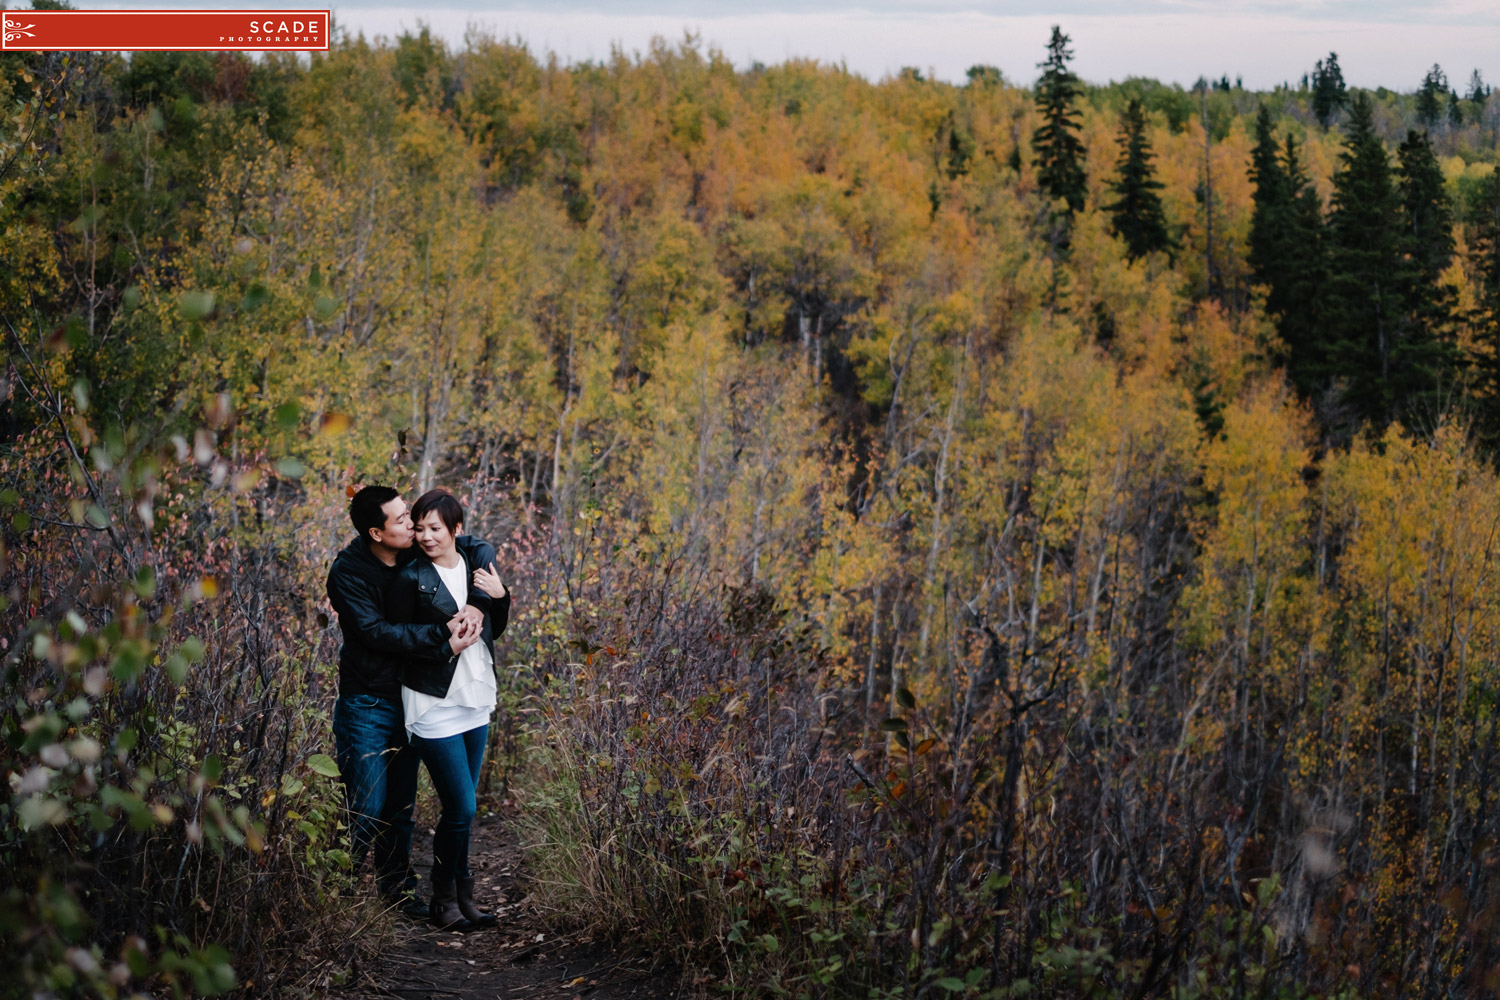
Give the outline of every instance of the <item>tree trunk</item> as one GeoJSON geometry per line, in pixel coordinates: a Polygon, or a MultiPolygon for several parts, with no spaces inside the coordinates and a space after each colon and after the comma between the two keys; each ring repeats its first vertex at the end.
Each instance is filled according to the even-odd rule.
{"type": "Polygon", "coordinates": [[[956,420],[963,393],[968,356],[973,334],[971,330],[965,340],[964,351],[957,370],[945,424],[944,435],[935,476],[933,512],[929,550],[924,574],[923,589],[925,603],[918,640],[918,662],[924,664],[928,653],[932,618],[935,612],[934,584],[942,541],[949,456],[955,431],[956,420]]]}

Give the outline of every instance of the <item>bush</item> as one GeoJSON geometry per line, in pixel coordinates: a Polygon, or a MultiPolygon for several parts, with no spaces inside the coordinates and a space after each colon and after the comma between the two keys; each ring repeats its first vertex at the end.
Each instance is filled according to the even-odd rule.
{"type": "Polygon", "coordinates": [[[254,490],[215,489],[215,461],[179,463],[171,447],[155,448],[141,428],[91,428],[84,405],[65,407],[39,383],[36,398],[59,408],[0,457],[5,540],[0,610],[6,649],[0,687],[0,763],[9,779],[0,793],[0,866],[4,873],[0,942],[16,962],[8,990],[115,996],[140,988],[206,995],[324,982],[379,938],[367,929],[375,912],[352,889],[349,857],[341,845],[341,792],[327,746],[326,637],[292,624],[313,620],[294,564],[279,559],[274,535],[236,535],[238,517],[283,498],[290,486],[265,478],[254,490]]]}

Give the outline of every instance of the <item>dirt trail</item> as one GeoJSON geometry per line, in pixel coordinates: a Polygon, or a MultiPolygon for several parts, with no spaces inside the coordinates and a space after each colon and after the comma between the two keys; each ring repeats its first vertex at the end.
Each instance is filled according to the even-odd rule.
{"type": "MultiPolygon", "coordinates": [[[[470,861],[476,877],[475,899],[500,918],[498,929],[465,934],[442,932],[393,914],[397,938],[375,963],[361,963],[347,987],[336,994],[349,1000],[401,1000],[504,998],[511,1000],[588,996],[591,1000],[674,1000],[679,996],[678,977],[672,970],[652,970],[649,957],[628,957],[605,945],[557,936],[544,925],[519,875],[521,856],[502,819],[492,815],[475,819],[470,861]]],[[[424,857],[431,840],[419,829],[414,859],[426,886],[430,856],[424,857]]]]}

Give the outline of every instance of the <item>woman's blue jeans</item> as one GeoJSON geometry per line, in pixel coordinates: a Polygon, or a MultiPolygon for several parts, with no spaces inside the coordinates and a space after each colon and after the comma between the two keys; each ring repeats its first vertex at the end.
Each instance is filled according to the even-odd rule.
{"type": "Polygon", "coordinates": [[[429,739],[413,735],[411,741],[427,769],[441,804],[441,815],[434,832],[432,881],[435,887],[469,875],[468,859],[471,827],[476,811],[476,790],[487,742],[488,724],[460,734],[438,739],[429,739]]]}

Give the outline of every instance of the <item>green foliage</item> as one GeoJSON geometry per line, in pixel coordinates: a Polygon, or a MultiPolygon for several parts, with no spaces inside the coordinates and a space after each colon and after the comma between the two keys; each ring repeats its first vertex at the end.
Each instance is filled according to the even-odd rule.
{"type": "Polygon", "coordinates": [[[1305,172],[1294,136],[1288,131],[1283,149],[1277,145],[1268,111],[1263,104],[1258,113],[1250,173],[1255,189],[1247,258],[1257,280],[1268,287],[1265,309],[1274,318],[1284,346],[1288,375],[1303,393],[1313,393],[1328,370],[1329,352],[1321,318],[1325,301],[1327,264],[1324,257],[1322,205],[1305,172]]]}
{"type": "Polygon", "coordinates": [[[1489,96],[1491,89],[1484,81],[1480,70],[1476,68],[1471,74],[1465,99],[1473,104],[1482,104],[1489,96]]]}
{"type": "Polygon", "coordinates": [[[1393,173],[1385,148],[1373,131],[1371,102],[1361,94],[1352,111],[1328,224],[1329,272],[1326,307],[1328,369],[1320,382],[1340,381],[1340,394],[1356,415],[1380,426],[1397,417],[1433,425],[1454,382],[1458,356],[1448,328],[1452,292],[1439,282],[1453,255],[1451,213],[1441,171],[1426,136],[1411,132],[1398,151],[1399,172],[1393,173]]]}
{"type": "Polygon", "coordinates": [[[1469,264],[1477,278],[1479,294],[1468,318],[1479,346],[1475,359],[1477,391],[1474,406],[1479,433],[1492,449],[1500,440],[1500,170],[1489,174],[1482,183],[1470,213],[1469,264]]]}
{"type": "Polygon", "coordinates": [[[1446,76],[1439,65],[1434,64],[1424,77],[1416,97],[1416,112],[1419,120],[1429,129],[1444,120],[1449,87],[1446,76]]]}
{"type": "Polygon", "coordinates": [[[1181,86],[1164,84],[1157,80],[1148,78],[1130,77],[1114,87],[1127,104],[1131,99],[1140,101],[1144,111],[1150,115],[1161,115],[1173,133],[1183,132],[1189,121],[1198,116],[1198,103],[1190,92],[1183,90],[1181,86]]]}
{"type": "Polygon", "coordinates": [[[1410,131],[1398,150],[1399,175],[1398,194],[1401,202],[1404,237],[1403,251],[1413,270],[1412,282],[1424,286],[1435,285],[1452,260],[1455,249],[1452,212],[1443,174],[1427,135],[1410,131]]]}
{"type": "Polygon", "coordinates": [[[1327,61],[1319,60],[1315,66],[1312,76],[1311,106],[1315,117],[1324,128],[1328,127],[1336,113],[1348,104],[1347,89],[1337,59],[1336,53],[1330,52],[1327,61]]]}
{"type": "Polygon", "coordinates": [[[1453,212],[1441,169],[1427,135],[1410,132],[1398,151],[1399,177],[1397,193],[1401,203],[1403,269],[1397,274],[1403,296],[1400,335],[1405,347],[1403,364],[1427,384],[1416,388],[1404,408],[1409,424],[1434,426],[1456,383],[1461,360],[1452,324],[1457,291],[1444,277],[1454,257],[1453,212]]]}
{"type": "Polygon", "coordinates": [[[1400,265],[1401,222],[1399,202],[1387,152],[1374,130],[1372,102],[1362,93],[1353,104],[1328,220],[1329,283],[1326,292],[1326,320],[1329,362],[1323,380],[1340,382],[1342,395],[1358,416],[1384,426],[1409,390],[1410,382],[1399,385],[1406,377],[1422,375],[1402,368],[1396,324],[1400,315],[1400,289],[1395,276],[1400,265]]]}
{"type": "Polygon", "coordinates": [[[996,86],[1001,84],[1005,81],[1002,73],[996,66],[979,64],[970,67],[966,72],[966,78],[971,85],[988,86],[996,86]]]}
{"type": "Polygon", "coordinates": [[[454,88],[448,55],[441,40],[433,38],[428,25],[423,25],[417,34],[406,32],[397,39],[394,57],[394,73],[396,81],[404,95],[406,105],[451,106],[454,88]]]}
{"type": "MultiPolygon", "coordinates": [[[[237,962],[286,947],[262,926],[282,906],[303,909],[299,878],[332,889],[339,792],[335,786],[310,787],[283,769],[257,768],[242,755],[252,737],[243,725],[225,729],[220,712],[231,712],[223,648],[211,649],[195,632],[225,628],[211,598],[218,591],[213,546],[180,546],[168,524],[177,517],[171,485],[179,472],[166,444],[86,411],[87,383],[75,382],[71,404],[54,395],[20,331],[8,330],[31,400],[56,419],[0,458],[0,477],[10,484],[0,502],[45,513],[36,526],[11,520],[38,550],[11,549],[4,565],[4,619],[13,626],[4,661],[5,685],[17,695],[0,710],[0,759],[13,778],[10,796],[0,806],[6,909],[0,928],[6,952],[17,957],[12,985],[66,995],[124,996],[138,986],[184,995],[217,996],[238,986],[237,962]],[[96,529],[73,541],[94,568],[84,600],[59,589],[44,554],[81,520],[96,529]],[[72,488],[53,496],[43,487],[60,454],[75,455],[72,488]],[[152,563],[141,546],[152,524],[159,527],[152,563]],[[230,899],[233,885],[256,885],[251,898],[230,899]],[[265,898],[272,886],[284,899],[265,898]]],[[[317,722],[316,713],[282,709],[273,691],[245,691],[269,724],[274,713],[286,741],[317,722]]]]}
{"type": "Polygon", "coordinates": [[[1044,70],[1036,88],[1036,106],[1041,119],[1031,138],[1039,186],[1049,198],[1065,202],[1068,215],[1082,211],[1086,195],[1085,152],[1079,136],[1079,115],[1075,106],[1083,85],[1067,66],[1073,55],[1068,46],[1070,39],[1055,25],[1048,46],[1048,56],[1039,66],[1044,70]]]}
{"type": "Polygon", "coordinates": [[[1117,168],[1118,176],[1110,184],[1115,200],[1103,207],[1110,214],[1112,230],[1125,241],[1128,258],[1133,260],[1155,252],[1169,251],[1177,246],[1169,234],[1158,191],[1165,187],[1156,179],[1149,143],[1145,135],[1146,123],[1142,104],[1132,98],[1122,119],[1120,139],[1121,150],[1117,168]]]}

